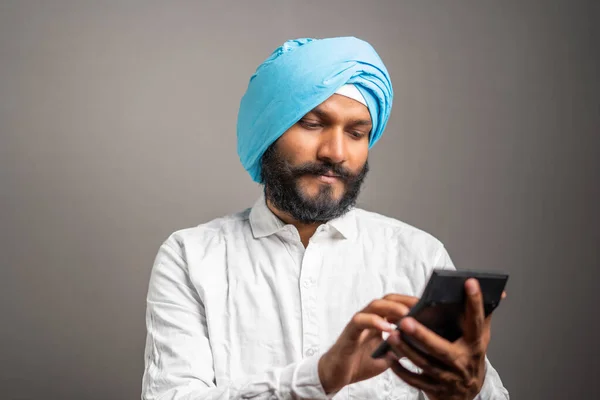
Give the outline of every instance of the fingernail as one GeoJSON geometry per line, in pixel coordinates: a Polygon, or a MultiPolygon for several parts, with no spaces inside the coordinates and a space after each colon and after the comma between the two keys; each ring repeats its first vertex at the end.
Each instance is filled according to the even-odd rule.
{"type": "Polygon", "coordinates": [[[476,294],[478,290],[477,283],[474,279],[470,279],[467,283],[467,290],[468,294],[472,295],[476,294]]]}
{"type": "Polygon", "coordinates": [[[415,329],[415,323],[413,319],[411,318],[405,318],[401,325],[402,330],[408,333],[413,333],[415,329]]]}
{"type": "Polygon", "coordinates": [[[382,330],[387,331],[391,331],[392,329],[392,325],[390,323],[383,321],[379,323],[382,330]]]}

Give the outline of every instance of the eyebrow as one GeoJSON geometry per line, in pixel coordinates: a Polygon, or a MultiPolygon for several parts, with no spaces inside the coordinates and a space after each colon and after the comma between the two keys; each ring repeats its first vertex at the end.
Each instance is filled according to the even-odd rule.
{"type": "MultiPolygon", "coordinates": [[[[330,119],[330,116],[324,111],[316,107],[308,113],[307,114],[313,113],[314,114],[318,117],[322,119],[326,120],[330,119]]],[[[354,126],[372,126],[372,124],[371,120],[359,119],[354,120],[350,121],[350,124],[354,126]]]]}

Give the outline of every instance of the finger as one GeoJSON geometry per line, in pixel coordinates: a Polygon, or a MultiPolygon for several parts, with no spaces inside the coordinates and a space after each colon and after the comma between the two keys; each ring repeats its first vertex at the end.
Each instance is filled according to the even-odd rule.
{"type": "Polygon", "coordinates": [[[466,281],[465,286],[467,300],[466,298],[465,322],[464,333],[465,342],[473,344],[480,341],[482,337],[484,329],[485,319],[482,296],[479,284],[476,279],[471,278],[466,281]]]}
{"type": "Polygon", "coordinates": [[[383,299],[392,301],[403,304],[410,308],[412,307],[418,302],[419,298],[417,297],[405,295],[395,294],[388,294],[383,297],[383,299]]]}
{"type": "Polygon", "coordinates": [[[391,332],[387,338],[387,342],[389,346],[389,353],[392,353],[399,359],[405,356],[404,355],[400,350],[399,346],[397,345],[399,341],[400,333],[397,329],[391,332]]]}
{"type": "Polygon", "coordinates": [[[358,340],[362,332],[367,329],[374,329],[380,331],[385,331],[389,332],[393,330],[393,326],[379,315],[361,312],[354,315],[350,322],[346,327],[346,331],[349,339],[354,340],[358,340]]]}
{"type": "Polygon", "coordinates": [[[503,291],[501,297],[502,300],[506,298],[507,296],[507,295],[506,291],[503,291]]]}
{"type": "Polygon", "coordinates": [[[398,362],[401,356],[397,355],[393,350],[387,352],[385,356],[386,361],[391,365],[393,363],[398,362]]]}
{"type": "Polygon", "coordinates": [[[450,366],[455,366],[457,357],[455,348],[449,341],[435,333],[415,320],[413,317],[406,317],[401,321],[399,326],[402,332],[417,341],[430,354],[435,358],[450,366]]]}
{"type": "Polygon", "coordinates": [[[432,378],[426,375],[417,374],[410,371],[403,366],[399,363],[392,363],[391,368],[396,375],[401,379],[408,384],[429,394],[438,394],[440,391],[441,385],[432,378]]]}
{"type": "Polygon", "coordinates": [[[407,343],[401,340],[398,335],[391,334],[388,340],[392,348],[398,351],[413,362],[414,365],[421,369],[423,373],[441,382],[455,382],[459,380],[468,372],[459,366],[450,366],[443,364],[440,360],[428,359],[420,352],[416,350],[407,343]]]}
{"type": "Polygon", "coordinates": [[[373,301],[366,307],[361,312],[367,313],[371,313],[376,314],[389,320],[396,321],[408,314],[409,310],[408,306],[404,304],[389,300],[382,299],[378,299],[373,301]]]}

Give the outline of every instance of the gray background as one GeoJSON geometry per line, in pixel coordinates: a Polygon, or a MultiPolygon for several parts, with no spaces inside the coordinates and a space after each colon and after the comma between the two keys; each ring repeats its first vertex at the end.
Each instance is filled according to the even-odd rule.
{"type": "Polygon", "coordinates": [[[0,305],[0,397],[10,399],[139,399],[143,361],[145,297],[150,269],[159,244],[173,231],[251,206],[260,190],[241,167],[235,149],[235,123],[239,100],[255,67],[285,40],[293,37],[355,35],[372,43],[390,70],[396,94],[393,112],[386,132],[371,154],[372,171],[360,200],[363,207],[404,220],[444,240],[457,267],[509,271],[508,300],[497,310],[489,356],[515,399],[598,398],[598,252],[599,226],[600,37],[598,1],[566,1],[258,1],[248,2],[82,1],[13,1],[0,2],[0,305]]]}

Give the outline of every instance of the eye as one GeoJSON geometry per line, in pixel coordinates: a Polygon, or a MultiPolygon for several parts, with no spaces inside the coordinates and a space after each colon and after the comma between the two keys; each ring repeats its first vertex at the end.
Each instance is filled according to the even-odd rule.
{"type": "Polygon", "coordinates": [[[351,138],[357,139],[355,140],[361,139],[366,136],[367,136],[367,134],[363,132],[357,131],[350,131],[349,134],[353,137],[351,138]]]}
{"type": "Polygon", "coordinates": [[[303,119],[302,119],[298,122],[303,128],[311,130],[318,129],[322,127],[322,124],[316,121],[310,121],[303,119]]]}

